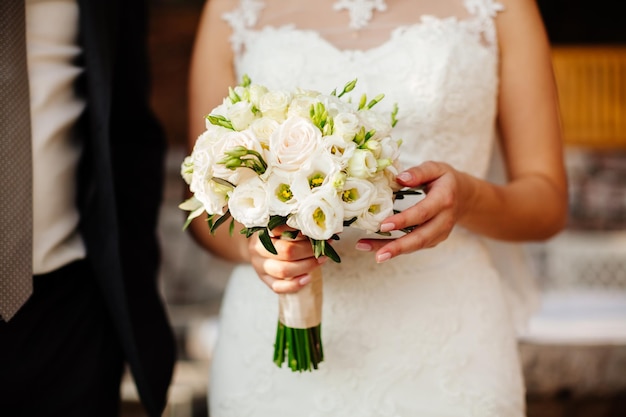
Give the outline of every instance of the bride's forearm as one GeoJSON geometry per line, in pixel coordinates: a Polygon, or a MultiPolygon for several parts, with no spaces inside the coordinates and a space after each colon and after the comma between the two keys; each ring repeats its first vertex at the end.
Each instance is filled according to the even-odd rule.
{"type": "Polygon", "coordinates": [[[567,220],[567,192],[563,184],[556,183],[548,177],[538,174],[528,175],[504,185],[497,185],[463,174],[464,178],[462,186],[464,190],[466,204],[459,218],[459,224],[472,231],[496,239],[515,241],[524,241],[541,240],[551,237],[563,229],[567,220]]]}
{"type": "Polygon", "coordinates": [[[219,257],[229,261],[238,263],[249,262],[248,242],[245,236],[239,233],[241,226],[236,223],[231,237],[229,231],[229,222],[222,224],[212,235],[206,220],[207,216],[203,214],[192,222],[188,228],[193,238],[202,248],[219,257]]]}

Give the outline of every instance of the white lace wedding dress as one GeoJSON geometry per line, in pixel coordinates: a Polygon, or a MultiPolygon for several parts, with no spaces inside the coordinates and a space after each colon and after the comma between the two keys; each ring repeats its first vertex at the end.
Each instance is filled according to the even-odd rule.
{"type": "MultiPolygon", "coordinates": [[[[247,264],[235,267],[223,299],[219,336],[211,366],[210,417],[444,417],[448,416],[519,417],[524,415],[524,390],[517,349],[513,319],[502,281],[482,240],[459,227],[439,246],[376,265],[373,254],[354,251],[355,235],[349,228],[335,245],[343,263],[328,262],[323,268],[324,288],[322,335],[325,358],[318,371],[299,373],[275,365],[272,360],[278,305],[277,295],[270,291],[247,264]]],[[[491,0],[368,0],[363,1],[303,0],[242,1],[223,17],[232,27],[237,77],[248,74],[253,81],[274,88],[305,88],[328,92],[358,77],[354,98],[366,92],[370,98],[382,92],[386,95],[379,108],[390,110],[395,102],[400,106],[396,136],[404,139],[401,150],[405,168],[429,160],[447,161],[458,169],[485,178],[495,140],[498,50],[494,18],[503,7],[491,0]]]]}

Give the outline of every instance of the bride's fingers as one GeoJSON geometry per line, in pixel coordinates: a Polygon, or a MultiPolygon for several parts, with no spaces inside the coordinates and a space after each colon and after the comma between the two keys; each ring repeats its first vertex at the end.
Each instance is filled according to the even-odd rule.
{"type": "Polygon", "coordinates": [[[447,223],[446,216],[439,216],[426,223],[416,228],[409,233],[396,239],[361,239],[357,244],[357,250],[375,252],[376,262],[383,262],[400,255],[422,249],[433,247],[440,243],[447,238],[453,228],[445,226],[447,223]]]}
{"type": "Polygon", "coordinates": [[[392,258],[402,254],[410,253],[416,250],[425,249],[434,247],[446,239],[449,235],[452,229],[446,217],[449,216],[437,216],[437,217],[419,227],[415,228],[413,231],[402,237],[379,248],[376,253],[376,259],[382,261],[390,257],[392,258]]]}
{"type": "Polygon", "coordinates": [[[298,261],[293,261],[289,262],[266,258],[262,259],[257,258],[252,261],[254,267],[260,277],[266,285],[276,293],[291,293],[296,292],[309,283],[311,279],[311,271],[326,262],[327,258],[323,258],[317,259],[313,257],[298,261]]]}

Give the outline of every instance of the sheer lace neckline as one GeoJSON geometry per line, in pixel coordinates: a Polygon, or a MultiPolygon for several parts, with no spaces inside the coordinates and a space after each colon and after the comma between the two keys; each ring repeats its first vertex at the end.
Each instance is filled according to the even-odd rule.
{"type": "Polygon", "coordinates": [[[374,9],[375,10],[382,12],[388,9],[385,0],[338,0],[333,5],[334,10],[349,10],[350,21],[349,26],[352,29],[360,29],[366,26],[372,18],[374,9]]]}
{"type": "Polygon", "coordinates": [[[239,6],[222,16],[232,28],[231,42],[236,53],[243,52],[242,46],[257,33],[268,30],[272,32],[278,30],[291,33],[315,31],[322,38],[339,50],[349,52],[370,50],[383,45],[394,37],[394,33],[402,32],[415,27],[427,27],[435,31],[452,30],[469,34],[472,39],[477,39],[485,46],[495,51],[497,47],[494,19],[503,6],[495,0],[398,0],[394,2],[383,0],[317,0],[314,6],[306,0],[277,0],[273,1],[255,0],[239,0],[239,6]]]}

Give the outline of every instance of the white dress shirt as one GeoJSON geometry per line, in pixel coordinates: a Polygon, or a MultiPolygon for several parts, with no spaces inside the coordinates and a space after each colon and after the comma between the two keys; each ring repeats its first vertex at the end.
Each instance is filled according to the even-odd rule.
{"type": "Polygon", "coordinates": [[[86,103],[74,94],[73,83],[83,70],[73,62],[82,50],[77,44],[79,10],[76,0],[26,0],[27,61],[30,84],[31,122],[33,153],[33,227],[33,274],[40,274],[52,271],[72,261],[85,257],[85,248],[77,229],[79,215],[75,204],[76,190],[75,176],[81,148],[73,128],[86,103]]]}

